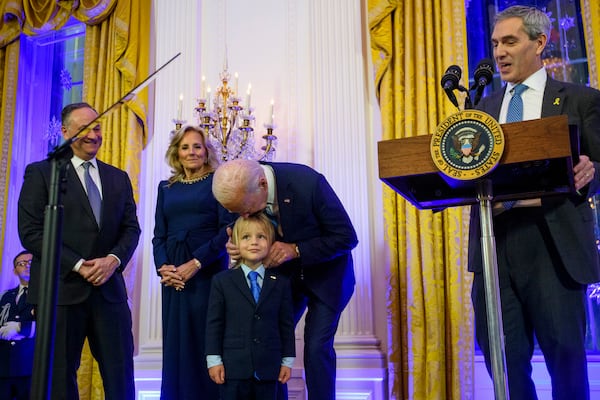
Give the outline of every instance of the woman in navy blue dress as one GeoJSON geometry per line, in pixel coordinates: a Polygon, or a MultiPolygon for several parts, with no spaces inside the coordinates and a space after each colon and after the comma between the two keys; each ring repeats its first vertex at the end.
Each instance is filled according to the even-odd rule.
{"type": "Polygon", "coordinates": [[[187,126],[174,133],[165,157],[172,170],[172,177],[159,183],[153,243],[154,259],[158,274],[161,278],[162,290],[163,365],[162,374],[161,399],[169,400],[202,399],[218,399],[218,389],[208,376],[204,351],[206,316],[210,286],[213,275],[227,268],[228,258],[225,247],[228,237],[226,230],[227,225],[233,222],[237,215],[229,213],[214,198],[211,191],[213,174],[217,164],[213,148],[209,143],[203,130],[197,127],[187,126]]]}

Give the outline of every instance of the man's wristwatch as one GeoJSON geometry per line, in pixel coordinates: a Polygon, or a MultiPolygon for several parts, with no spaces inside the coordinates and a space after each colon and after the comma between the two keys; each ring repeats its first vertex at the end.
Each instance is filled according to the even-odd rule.
{"type": "Polygon", "coordinates": [[[294,246],[296,254],[296,255],[299,259],[300,256],[300,253],[299,248],[297,244],[294,245],[294,246]]]}
{"type": "Polygon", "coordinates": [[[195,258],[192,259],[192,260],[194,263],[197,269],[200,270],[201,268],[201,262],[195,258]]]}

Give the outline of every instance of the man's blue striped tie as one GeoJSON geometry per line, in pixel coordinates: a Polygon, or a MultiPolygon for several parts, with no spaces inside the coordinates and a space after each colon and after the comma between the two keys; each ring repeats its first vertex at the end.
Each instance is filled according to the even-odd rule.
{"type": "MultiPolygon", "coordinates": [[[[506,119],[506,123],[513,122],[523,121],[523,101],[521,95],[529,86],[522,84],[517,84],[512,90],[512,96],[509,102],[506,119]]],[[[511,209],[516,203],[516,201],[506,201],[502,203],[503,208],[507,211],[511,209]]]]}
{"type": "Polygon", "coordinates": [[[509,102],[506,119],[506,123],[512,122],[523,121],[523,102],[521,96],[521,94],[529,87],[523,84],[518,84],[512,89],[513,95],[509,102]]]}
{"type": "Polygon", "coordinates": [[[85,170],[84,177],[88,198],[93,212],[99,227],[100,223],[101,211],[101,206],[102,202],[100,193],[98,188],[91,177],[89,169],[92,163],[86,160],[83,164],[85,170]]]}

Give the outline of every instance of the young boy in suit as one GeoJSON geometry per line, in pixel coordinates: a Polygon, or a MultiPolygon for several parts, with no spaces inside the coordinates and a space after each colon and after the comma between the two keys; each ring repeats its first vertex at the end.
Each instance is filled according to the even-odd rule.
{"type": "Polygon", "coordinates": [[[267,256],[274,239],[274,228],[266,215],[261,213],[245,218],[239,218],[233,227],[232,241],[240,248],[240,256],[234,268],[217,274],[212,281],[207,319],[206,340],[207,365],[211,379],[220,385],[222,400],[245,399],[277,399],[277,382],[285,383],[291,378],[291,368],[295,355],[295,340],[290,281],[286,278],[264,268],[263,261],[267,256]]]}

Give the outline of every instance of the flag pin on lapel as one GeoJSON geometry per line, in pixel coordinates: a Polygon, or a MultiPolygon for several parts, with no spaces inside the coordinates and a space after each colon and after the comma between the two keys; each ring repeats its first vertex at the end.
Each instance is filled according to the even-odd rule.
{"type": "Polygon", "coordinates": [[[289,204],[291,203],[291,199],[287,198],[286,197],[283,201],[284,203],[289,204]]]}
{"type": "Polygon", "coordinates": [[[554,99],[553,105],[558,106],[560,105],[560,98],[558,97],[554,99]]]}
{"type": "Polygon", "coordinates": [[[272,280],[276,280],[278,278],[275,276],[271,275],[269,276],[272,280]]]}

